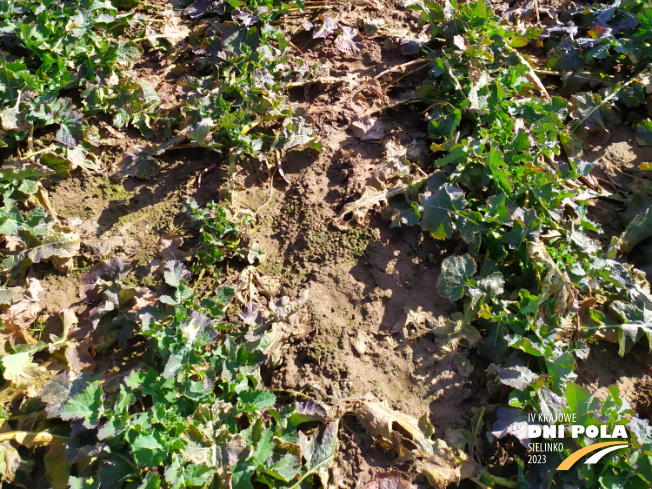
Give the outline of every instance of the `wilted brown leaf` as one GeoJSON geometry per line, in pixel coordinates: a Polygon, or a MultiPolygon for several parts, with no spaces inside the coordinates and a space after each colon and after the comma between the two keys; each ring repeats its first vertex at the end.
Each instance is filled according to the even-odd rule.
{"type": "Polygon", "coordinates": [[[351,123],[351,129],[356,137],[360,138],[361,141],[377,141],[382,139],[384,135],[384,128],[382,122],[379,120],[367,116],[351,123]]]}
{"type": "Polygon", "coordinates": [[[313,33],[313,39],[325,38],[331,35],[337,30],[338,26],[336,22],[332,18],[328,16],[323,16],[323,24],[321,28],[317,30],[313,33]]]}
{"type": "Polygon", "coordinates": [[[21,458],[17,449],[13,447],[9,441],[3,441],[0,445],[0,465],[4,470],[0,474],[0,480],[9,482],[13,481],[15,474],[21,463],[21,458]]]}
{"type": "Polygon", "coordinates": [[[32,276],[26,279],[27,285],[23,295],[18,299],[6,310],[2,312],[1,317],[6,329],[13,334],[31,325],[37,317],[42,308],[41,303],[43,296],[44,290],[39,280],[32,276]]]}
{"type": "Polygon", "coordinates": [[[336,47],[342,52],[349,55],[354,55],[360,52],[362,45],[362,40],[357,30],[347,26],[340,26],[340,34],[335,41],[336,47]]]}
{"type": "Polygon", "coordinates": [[[183,244],[183,238],[172,233],[166,233],[160,236],[158,245],[160,257],[162,262],[166,262],[172,260],[182,261],[187,255],[187,253],[179,251],[179,247],[183,244]]]}
{"type": "Polygon", "coordinates": [[[394,410],[390,408],[384,403],[372,401],[360,401],[354,404],[353,410],[361,423],[373,438],[381,447],[395,451],[398,455],[400,460],[413,462],[419,472],[426,476],[431,485],[438,488],[444,488],[451,484],[458,484],[462,479],[472,477],[479,467],[463,452],[454,450],[442,440],[433,441],[423,432],[417,419],[394,410]]]}
{"type": "Polygon", "coordinates": [[[136,295],[133,300],[133,305],[130,307],[129,312],[133,313],[137,312],[145,307],[152,305],[156,303],[158,299],[158,295],[150,289],[146,287],[139,287],[137,291],[136,295]]]}
{"type": "Polygon", "coordinates": [[[380,191],[367,187],[360,198],[355,201],[345,205],[340,214],[333,220],[333,224],[339,229],[344,230],[350,229],[352,225],[363,226],[366,222],[366,218],[369,211],[377,205],[385,204],[387,200],[389,191],[386,190],[380,191]]]}

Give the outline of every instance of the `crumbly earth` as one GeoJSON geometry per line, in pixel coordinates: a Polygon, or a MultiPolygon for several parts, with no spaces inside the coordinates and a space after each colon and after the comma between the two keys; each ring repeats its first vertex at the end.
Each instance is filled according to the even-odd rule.
{"type": "MultiPolygon", "coordinates": [[[[297,298],[307,289],[309,294],[296,332],[280,347],[279,362],[265,372],[267,385],[289,400],[306,396],[332,405],[343,399],[367,396],[386,401],[392,408],[418,418],[427,413],[438,437],[446,437],[447,429],[468,428],[475,409],[488,404],[486,361],[465,351],[472,373],[445,351],[445,340],[427,332],[457,310],[455,306],[437,296],[436,287],[442,258],[464,249],[459,242],[439,242],[418,228],[395,228],[378,212],[372,212],[366,225],[342,230],[332,224],[346,203],[355,200],[384,155],[389,141],[408,147],[426,132],[419,106],[404,104],[388,109],[382,108],[409,99],[415,65],[383,76],[372,87],[366,80],[414,59],[400,54],[393,40],[402,32],[418,32],[416,17],[393,0],[375,0],[360,5],[356,2],[333,3],[332,10],[320,12],[341,24],[358,28],[358,18],[383,19],[390,33],[363,36],[361,54],[349,57],[337,49],[332,38],[314,40],[301,27],[299,18],[287,25],[292,41],[306,61],[323,63],[333,77],[350,76],[350,83],[332,85],[317,83],[290,89],[290,96],[310,114],[323,142],[323,152],[301,151],[288,154],[282,163],[284,178],[277,172],[271,175],[256,162],[244,162],[235,178],[238,189],[234,204],[252,210],[257,217],[251,235],[266,251],[266,260],[257,267],[260,274],[278,278],[282,286],[280,295],[297,298]],[[362,141],[350,130],[351,123],[371,114],[383,123],[379,140],[362,141]]],[[[168,232],[183,232],[184,218],[179,205],[191,196],[201,205],[217,199],[225,186],[226,165],[214,153],[186,149],[170,151],[161,158],[161,172],[151,181],[129,180],[113,183],[105,172],[77,174],[50,187],[50,201],[61,219],[80,232],[83,246],[73,271],[67,276],[47,268],[34,268],[44,279],[46,316],[70,307],[82,313],[78,294],[79,276],[93,264],[120,254],[136,265],[135,281],[154,288],[160,283],[156,273],[162,254],[161,236],[168,232]]],[[[617,382],[626,400],[643,416],[652,416],[650,400],[652,356],[638,345],[632,355],[620,360],[613,345],[595,345],[589,358],[581,364],[579,381],[601,394],[604,386],[617,382]]],[[[395,455],[377,446],[352,416],[344,416],[339,451],[332,473],[341,488],[361,487],[374,476],[393,467],[395,455]]],[[[620,186],[615,175],[652,158],[624,134],[617,133],[610,143],[587,156],[602,159],[598,177],[620,186]]],[[[598,201],[592,212],[608,234],[618,234],[623,228],[612,215],[620,209],[615,204],[598,201]]],[[[141,66],[141,76],[150,76],[163,84],[174,84],[174,73],[160,74],[166,60],[156,57],[141,66]]],[[[506,467],[512,463],[505,452],[480,454],[490,465],[506,467]]],[[[127,133],[104,135],[123,139],[118,147],[127,148],[138,142],[127,133]]],[[[416,146],[415,153],[427,168],[428,151],[416,146]]],[[[236,282],[241,269],[232,269],[228,281],[236,282]]],[[[191,249],[193,236],[186,233],[185,251],[191,249]]],[[[113,351],[113,363],[123,357],[127,352],[113,351]]],[[[105,362],[94,365],[95,370],[105,368],[105,362]]]]}

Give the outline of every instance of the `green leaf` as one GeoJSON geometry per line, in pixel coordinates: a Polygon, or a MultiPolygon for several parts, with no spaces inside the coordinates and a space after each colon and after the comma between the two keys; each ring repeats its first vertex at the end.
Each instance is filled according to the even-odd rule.
{"type": "Polygon", "coordinates": [[[69,489],[100,489],[100,479],[92,477],[84,478],[80,477],[70,476],[68,481],[69,489]]]}
{"type": "Polygon", "coordinates": [[[646,119],[638,123],[636,127],[637,139],[638,144],[644,146],[652,146],[652,119],[646,119]]]}
{"type": "Polygon", "coordinates": [[[170,355],[167,361],[163,372],[162,377],[167,380],[172,379],[179,371],[183,366],[187,364],[190,352],[190,347],[185,347],[180,350],[170,355]]]}
{"type": "Polygon", "coordinates": [[[49,444],[47,453],[44,458],[44,464],[47,475],[53,489],[67,489],[69,476],[71,471],[71,463],[67,455],[65,443],[60,439],[55,439],[49,444]]]}
{"type": "Polygon", "coordinates": [[[164,270],[163,274],[165,282],[169,285],[176,288],[180,285],[182,281],[186,281],[190,278],[190,274],[182,263],[176,260],[171,260],[166,262],[164,266],[164,270]]]}
{"type": "Polygon", "coordinates": [[[5,380],[16,383],[26,381],[29,377],[28,368],[32,363],[32,358],[33,352],[29,352],[24,352],[16,353],[0,357],[0,364],[2,367],[2,375],[5,380]]]}
{"type": "Polygon", "coordinates": [[[620,251],[624,253],[629,253],[640,242],[652,236],[652,205],[650,205],[635,216],[629,223],[619,238],[620,251]]]}
{"type": "Polygon", "coordinates": [[[298,482],[291,486],[291,489],[302,487],[301,483],[310,475],[315,474],[319,477],[322,487],[328,487],[329,477],[328,471],[336,455],[338,426],[339,420],[336,419],[327,423],[319,433],[309,437],[300,432],[298,442],[301,448],[301,453],[307,461],[301,472],[301,477],[298,482]]]}
{"type": "Polygon", "coordinates": [[[465,162],[468,160],[469,154],[469,149],[468,145],[465,141],[454,145],[450,150],[445,145],[445,143],[441,145],[433,144],[430,149],[435,152],[448,150],[448,154],[446,156],[435,161],[435,166],[444,166],[449,164],[465,162]]]}
{"type": "Polygon", "coordinates": [[[629,352],[633,345],[647,335],[648,344],[652,349],[652,310],[648,309],[645,304],[639,305],[632,303],[628,303],[621,301],[614,301],[611,306],[612,308],[625,322],[617,326],[618,330],[619,348],[619,355],[622,357],[625,353],[629,352]]]}
{"type": "Polygon", "coordinates": [[[295,455],[287,452],[280,460],[270,467],[263,469],[263,472],[271,476],[284,482],[289,482],[297,476],[300,470],[300,466],[295,455]]]}
{"type": "Polygon", "coordinates": [[[492,144],[489,154],[486,159],[486,163],[491,171],[494,180],[501,189],[509,196],[513,190],[513,186],[506,173],[503,168],[505,164],[502,153],[498,151],[492,144]]]}
{"type": "Polygon", "coordinates": [[[524,352],[530,355],[538,357],[545,357],[547,353],[545,347],[538,342],[539,341],[534,342],[531,338],[515,334],[507,336],[508,344],[511,347],[522,350],[524,352]]]}
{"type": "Polygon", "coordinates": [[[244,409],[248,411],[263,410],[270,407],[273,407],[276,401],[276,396],[269,390],[248,390],[240,393],[239,398],[241,402],[245,405],[244,409]]]}
{"type": "Polygon", "coordinates": [[[567,382],[576,379],[578,375],[574,373],[576,365],[575,358],[570,351],[566,351],[554,359],[547,355],[545,359],[549,375],[550,375],[552,382],[551,386],[554,391],[561,393],[565,391],[567,382]]]}
{"type": "Polygon", "coordinates": [[[652,450],[652,427],[650,425],[648,420],[640,419],[636,417],[632,417],[628,425],[628,427],[632,433],[634,435],[639,446],[648,451],[652,450]]]}
{"type": "Polygon", "coordinates": [[[432,233],[433,237],[437,239],[446,239],[451,237],[453,231],[452,218],[457,211],[464,209],[466,202],[463,191],[456,187],[445,185],[434,194],[427,192],[420,195],[420,203],[418,211],[421,216],[421,226],[432,233]]]}
{"type": "Polygon", "coordinates": [[[60,409],[59,416],[64,420],[79,419],[83,419],[83,425],[88,428],[94,428],[98,426],[103,407],[102,398],[103,393],[99,380],[91,383],[81,392],[71,397],[60,409]]]}
{"type": "Polygon", "coordinates": [[[139,433],[128,437],[131,439],[131,448],[135,462],[140,465],[147,467],[155,467],[161,464],[164,456],[168,453],[160,434],[156,431],[150,434],[148,433],[139,433]]]}
{"type": "Polygon", "coordinates": [[[490,368],[497,373],[498,378],[503,384],[517,389],[523,391],[535,381],[539,376],[522,364],[521,361],[515,357],[508,362],[508,363],[505,367],[501,367],[493,365],[490,368]]]}
{"type": "Polygon", "coordinates": [[[568,382],[566,386],[565,396],[571,413],[575,413],[578,420],[585,420],[588,413],[591,413],[599,408],[599,400],[586,389],[583,388],[572,382],[568,382]]]}
{"type": "Polygon", "coordinates": [[[158,489],[162,486],[160,485],[161,479],[159,475],[152,472],[148,472],[145,478],[142,482],[138,487],[138,489],[158,489]]]}
{"type": "Polygon", "coordinates": [[[441,271],[437,284],[437,290],[441,296],[454,302],[462,298],[469,286],[469,279],[476,271],[476,265],[473,259],[468,255],[456,256],[448,257],[442,262],[441,271]]]}
{"type": "Polygon", "coordinates": [[[138,61],[141,57],[143,53],[143,49],[138,45],[131,42],[119,41],[116,53],[117,53],[117,59],[118,63],[128,67],[132,65],[138,61]]]}
{"type": "Polygon", "coordinates": [[[82,118],[81,114],[69,108],[66,112],[60,115],[59,120],[60,127],[56,134],[56,140],[70,148],[74,148],[83,141],[82,118]]]}
{"type": "Polygon", "coordinates": [[[511,249],[518,249],[524,241],[535,241],[541,230],[541,222],[537,216],[535,210],[519,208],[513,213],[512,229],[502,237],[502,242],[506,243],[511,249]]]}

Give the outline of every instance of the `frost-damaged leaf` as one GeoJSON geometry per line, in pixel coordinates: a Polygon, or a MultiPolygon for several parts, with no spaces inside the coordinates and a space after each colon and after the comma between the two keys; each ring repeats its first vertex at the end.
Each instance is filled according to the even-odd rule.
{"type": "Polygon", "coordinates": [[[622,357],[625,353],[629,352],[633,345],[639,341],[646,335],[650,349],[652,350],[652,310],[646,302],[640,300],[638,304],[619,301],[615,301],[611,304],[611,308],[620,316],[624,323],[617,326],[618,330],[619,354],[622,357]]]}
{"type": "Polygon", "coordinates": [[[42,308],[41,303],[43,296],[44,290],[39,280],[34,277],[28,277],[26,281],[26,288],[15,287],[11,288],[12,292],[12,302],[9,308],[2,311],[1,318],[7,332],[11,333],[15,333],[26,328],[31,325],[38,316],[42,308]],[[24,295],[17,302],[16,299],[19,293],[24,291],[24,295]]]}
{"type": "Polygon", "coordinates": [[[359,120],[351,123],[351,128],[355,136],[359,138],[362,141],[380,141],[384,136],[384,127],[381,121],[368,116],[366,116],[359,120]]]}
{"type": "Polygon", "coordinates": [[[179,260],[183,259],[188,254],[179,250],[179,249],[183,243],[183,238],[172,233],[166,233],[161,235],[158,245],[160,256],[163,262],[179,260]]]}
{"type": "Polygon", "coordinates": [[[211,0],[196,0],[184,10],[184,14],[189,16],[192,19],[198,19],[206,15],[214,13],[218,15],[223,15],[225,12],[225,8],[228,3],[224,0],[215,1],[211,0]]]}
{"type": "MultiPolygon", "coordinates": [[[[298,117],[296,122],[284,128],[282,132],[278,136],[276,141],[272,144],[272,148],[282,147],[283,150],[288,150],[300,146],[308,145],[316,141],[316,136],[311,126],[303,117],[298,117]]],[[[282,169],[279,162],[279,169],[282,173],[282,169]]],[[[313,146],[310,146],[314,149],[318,149],[313,146]]],[[[287,180],[283,174],[283,178],[287,181],[287,180]]]]}
{"type": "Polygon", "coordinates": [[[71,148],[75,148],[83,140],[82,119],[82,115],[78,112],[73,110],[72,107],[68,107],[64,113],[60,113],[58,121],[59,121],[60,127],[56,134],[57,141],[71,148]]]}
{"type": "Polygon", "coordinates": [[[153,153],[150,147],[136,146],[127,150],[114,164],[115,170],[109,177],[117,183],[128,177],[133,177],[148,180],[157,175],[159,170],[159,163],[152,155],[153,153]]]}
{"type": "Polygon", "coordinates": [[[329,487],[329,469],[332,464],[335,457],[338,440],[337,436],[339,420],[337,419],[327,423],[320,431],[312,436],[306,436],[303,432],[299,432],[299,436],[298,443],[301,448],[301,453],[307,461],[301,472],[302,480],[311,475],[316,475],[319,477],[322,487],[329,487]]]}
{"type": "Polygon", "coordinates": [[[22,113],[17,106],[7,107],[0,111],[1,128],[6,131],[24,131],[29,129],[29,125],[23,112],[22,113]]]}
{"type": "Polygon", "coordinates": [[[80,296],[81,300],[85,302],[93,302],[101,299],[101,290],[96,289],[96,286],[102,282],[106,282],[124,279],[130,271],[129,265],[122,257],[118,257],[97,264],[90,268],[88,272],[81,277],[80,296]]]}
{"type": "Polygon", "coordinates": [[[377,476],[366,484],[362,489],[419,489],[410,482],[402,479],[400,473],[396,472],[390,472],[388,473],[382,473],[377,476]]]}
{"type": "Polygon", "coordinates": [[[0,169],[0,181],[6,181],[32,179],[38,179],[52,175],[56,172],[45,166],[28,160],[6,159],[3,163],[0,169]]]}
{"type": "Polygon", "coordinates": [[[28,352],[27,351],[7,355],[0,357],[0,366],[2,369],[2,377],[7,381],[18,384],[29,380],[31,376],[30,373],[32,365],[32,357],[34,352],[28,352]]]}
{"type": "Polygon", "coordinates": [[[24,289],[21,287],[16,286],[10,287],[5,288],[0,286],[0,305],[10,305],[16,300],[20,297],[24,289]]]}
{"type": "Polygon", "coordinates": [[[493,426],[491,431],[486,434],[490,442],[496,439],[500,439],[508,435],[513,435],[519,440],[524,447],[528,447],[529,443],[528,426],[529,425],[526,413],[518,409],[514,408],[499,406],[497,410],[497,419],[493,426]]]}
{"type": "Polygon", "coordinates": [[[101,481],[97,478],[89,477],[88,478],[71,476],[70,475],[68,485],[69,483],[69,489],[100,489],[100,485],[101,481]]]}
{"type": "Polygon", "coordinates": [[[310,400],[303,402],[298,402],[295,404],[295,408],[289,419],[290,423],[295,426],[308,421],[326,421],[327,417],[327,413],[325,408],[317,402],[312,400],[310,400]]]}
{"type": "Polygon", "coordinates": [[[80,393],[93,379],[87,374],[80,374],[67,370],[59,373],[50,380],[39,392],[39,396],[46,405],[46,412],[49,418],[60,416],[62,406],[66,403],[68,399],[80,393]]]}
{"type": "Polygon", "coordinates": [[[196,342],[200,345],[208,345],[214,343],[217,338],[217,333],[210,318],[196,311],[191,311],[190,318],[179,326],[183,335],[186,339],[189,345],[191,345],[196,342]]]}
{"type": "Polygon", "coordinates": [[[581,128],[590,133],[596,130],[601,130],[608,133],[610,128],[614,126],[620,119],[618,115],[599,94],[582,93],[571,96],[570,112],[569,114],[571,118],[577,121],[573,124],[573,128],[577,129],[581,128]]]}
{"type": "Polygon", "coordinates": [[[328,16],[323,16],[323,24],[321,28],[317,30],[313,33],[313,39],[325,38],[329,36],[335,32],[338,28],[337,24],[332,18],[328,16]]]}
{"type": "Polygon", "coordinates": [[[176,288],[184,281],[190,280],[190,273],[180,261],[172,260],[165,263],[164,268],[164,273],[163,273],[165,282],[169,285],[176,288]]]}
{"type": "Polygon", "coordinates": [[[233,11],[231,15],[232,19],[244,26],[249,27],[253,25],[258,22],[259,16],[255,15],[248,10],[244,7],[240,7],[233,11]]]}
{"type": "Polygon", "coordinates": [[[141,57],[143,53],[143,49],[138,45],[134,43],[130,42],[119,41],[117,51],[117,60],[119,64],[126,66],[130,66],[137,62],[141,57]]]}
{"type": "Polygon", "coordinates": [[[174,19],[166,18],[161,33],[149,32],[146,35],[147,38],[154,47],[158,45],[157,39],[163,38],[173,47],[175,46],[187,38],[190,34],[190,29],[182,24],[178,23],[178,20],[174,19]]]}
{"type": "Polygon", "coordinates": [[[568,405],[567,400],[546,387],[541,387],[538,392],[541,412],[549,417],[550,419],[554,419],[562,415],[563,413],[568,411],[568,405]]]}
{"type": "Polygon", "coordinates": [[[354,55],[360,52],[362,45],[362,39],[356,29],[346,26],[341,26],[340,31],[340,35],[336,38],[335,43],[336,47],[342,52],[349,55],[354,55]]]}
{"type": "Polygon", "coordinates": [[[66,450],[67,446],[61,438],[56,438],[48,445],[48,450],[44,458],[44,467],[49,480],[51,484],[52,489],[68,489],[68,481],[71,470],[71,464],[66,450]]]}
{"type": "Polygon", "coordinates": [[[652,450],[652,427],[647,420],[636,417],[632,417],[632,418],[627,426],[632,433],[641,448],[648,451],[652,450]]]}
{"type": "Polygon", "coordinates": [[[306,303],[309,296],[309,289],[305,289],[299,298],[295,301],[290,300],[290,298],[286,296],[270,301],[270,310],[273,315],[273,321],[283,321],[287,322],[291,321],[296,314],[303,306],[306,303]]]}
{"type": "Polygon", "coordinates": [[[350,229],[352,223],[356,223],[359,228],[365,224],[367,215],[371,209],[378,205],[386,203],[388,198],[399,193],[394,189],[379,191],[369,187],[365,187],[362,196],[357,200],[345,205],[339,215],[333,220],[333,224],[339,229],[344,230],[350,229]]]}
{"type": "Polygon", "coordinates": [[[476,265],[473,259],[467,254],[463,256],[456,256],[448,257],[442,262],[441,273],[438,280],[437,287],[439,294],[443,297],[453,301],[461,299],[470,286],[468,282],[469,278],[476,272],[476,265]]]}
{"type": "Polygon", "coordinates": [[[504,367],[500,367],[492,364],[489,368],[489,373],[495,372],[499,380],[506,385],[517,389],[523,391],[536,380],[539,376],[526,367],[517,357],[512,357],[504,367]]]}
{"type": "Polygon", "coordinates": [[[16,254],[7,256],[2,262],[2,269],[6,271],[10,270],[14,276],[29,265],[54,258],[72,258],[76,256],[80,247],[80,240],[79,235],[68,228],[53,224],[50,228],[47,235],[39,242],[16,254]]]}
{"type": "Polygon", "coordinates": [[[12,446],[10,441],[5,441],[0,444],[0,481],[12,482],[16,473],[22,462],[20,455],[17,449],[12,446]]]}
{"type": "Polygon", "coordinates": [[[565,272],[560,269],[543,244],[538,241],[527,241],[527,250],[531,260],[536,263],[545,265],[548,271],[542,283],[542,288],[546,298],[555,297],[555,311],[561,318],[570,309],[577,294],[575,288],[565,272]]]}
{"type": "Polygon", "coordinates": [[[465,453],[452,449],[442,440],[433,441],[422,429],[417,419],[393,410],[382,403],[366,401],[356,403],[354,411],[361,423],[379,445],[386,449],[393,449],[402,460],[413,460],[416,464],[417,468],[428,480],[433,487],[446,487],[463,479],[472,477],[477,469],[476,465],[465,453]]]}

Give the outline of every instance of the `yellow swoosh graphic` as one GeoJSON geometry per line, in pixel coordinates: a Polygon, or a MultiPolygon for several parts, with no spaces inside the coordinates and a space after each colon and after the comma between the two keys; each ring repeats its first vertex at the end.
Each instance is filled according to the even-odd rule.
{"type": "Polygon", "coordinates": [[[575,452],[568,457],[558,466],[556,470],[567,470],[571,468],[580,458],[587,454],[602,448],[618,444],[626,444],[628,442],[625,440],[621,440],[622,441],[603,442],[590,445],[579,450],[575,452]]]}

